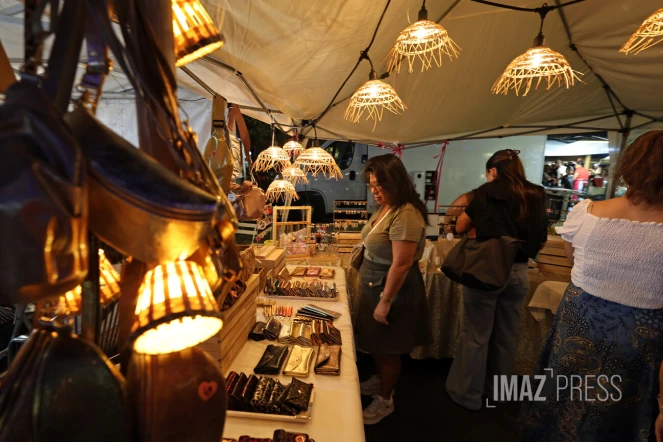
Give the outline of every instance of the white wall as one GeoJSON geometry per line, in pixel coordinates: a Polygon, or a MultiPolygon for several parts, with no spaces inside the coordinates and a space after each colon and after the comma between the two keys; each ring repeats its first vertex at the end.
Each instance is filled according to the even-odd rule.
{"type": "MultiPolygon", "coordinates": [[[[495,151],[509,148],[521,151],[520,158],[523,163],[528,180],[536,184],[540,184],[543,170],[546,136],[519,136],[499,139],[472,140],[451,142],[446,149],[441,177],[438,205],[448,205],[458,196],[463,193],[476,188],[485,182],[485,163],[495,151]]],[[[403,150],[402,160],[409,172],[435,170],[439,159],[434,158],[442,149],[438,144],[403,150]]],[[[369,157],[385,154],[391,152],[374,146],[369,146],[369,157]]]]}

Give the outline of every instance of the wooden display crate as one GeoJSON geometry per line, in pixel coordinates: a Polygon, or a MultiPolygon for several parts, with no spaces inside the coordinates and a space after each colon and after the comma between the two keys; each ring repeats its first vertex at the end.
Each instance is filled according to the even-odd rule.
{"type": "Polygon", "coordinates": [[[286,251],[284,247],[264,246],[257,250],[256,251],[256,267],[265,269],[268,273],[273,270],[275,270],[277,274],[286,266],[286,251]]]}
{"type": "Polygon", "coordinates": [[[539,253],[537,260],[537,266],[540,271],[544,273],[550,273],[564,277],[570,281],[570,278],[572,266],[567,259],[563,239],[558,235],[548,235],[548,239],[544,248],[539,253]]]}
{"type": "Polygon", "coordinates": [[[257,301],[260,278],[260,274],[253,274],[246,283],[247,287],[245,292],[235,304],[229,309],[223,312],[223,326],[220,332],[208,340],[198,345],[198,347],[205,351],[214,358],[225,373],[237,356],[248,339],[248,335],[255,324],[256,318],[257,301]]]}

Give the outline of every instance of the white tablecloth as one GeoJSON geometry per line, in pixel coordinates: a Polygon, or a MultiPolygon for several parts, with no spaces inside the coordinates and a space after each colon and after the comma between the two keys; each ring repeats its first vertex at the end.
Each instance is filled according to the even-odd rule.
{"type": "Polygon", "coordinates": [[[550,281],[543,281],[537,288],[533,295],[528,307],[533,317],[539,322],[543,322],[546,316],[546,311],[550,311],[555,316],[557,309],[563,298],[565,291],[569,284],[568,282],[550,281]]]}
{"type": "MultiPolygon", "coordinates": [[[[303,424],[266,420],[249,419],[227,416],[224,431],[224,437],[236,439],[243,435],[261,438],[271,438],[275,429],[282,428],[289,431],[306,433],[317,442],[358,442],[365,441],[358,372],[355,360],[356,355],[347,294],[345,274],[341,267],[332,267],[336,270],[335,281],[339,290],[339,302],[317,302],[313,300],[289,300],[282,298],[276,298],[277,305],[293,305],[293,316],[299,306],[309,302],[343,314],[334,324],[341,332],[343,344],[340,376],[320,376],[315,374],[312,366],[310,376],[299,380],[316,385],[311,420],[303,424]]],[[[253,373],[253,369],[260,359],[267,345],[275,343],[270,341],[253,342],[249,340],[239,355],[229,368],[223,370],[226,374],[231,371],[243,372],[248,375],[253,373]]],[[[291,378],[282,374],[277,377],[285,386],[290,382],[291,378]]],[[[262,319],[262,308],[258,308],[258,318],[262,319]]],[[[289,271],[293,270],[295,266],[288,266],[289,271]]],[[[292,278],[296,280],[303,278],[292,278]]]]}

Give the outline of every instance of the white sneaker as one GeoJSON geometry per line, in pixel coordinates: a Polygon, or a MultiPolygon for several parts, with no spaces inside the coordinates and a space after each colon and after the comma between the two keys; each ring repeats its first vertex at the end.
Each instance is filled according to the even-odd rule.
{"type": "Polygon", "coordinates": [[[362,395],[371,396],[378,395],[380,392],[381,382],[379,378],[375,375],[374,375],[366,381],[360,383],[360,390],[362,395]]]}
{"type": "Polygon", "coordinates": [[[374,395],[371,403],[363,412],[364,425],[368,425],[375,424],[379,422],[394,411],[394,402],[392,397],[387,401],[378,395],[374,395]]]}

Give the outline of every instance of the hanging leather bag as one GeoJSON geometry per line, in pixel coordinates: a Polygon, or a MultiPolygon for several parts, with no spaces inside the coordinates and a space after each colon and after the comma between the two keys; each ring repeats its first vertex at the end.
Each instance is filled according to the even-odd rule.
{"type": "Polygon", "coordinates": [[[26,0],[26,29],[30,30],[25,46],[26,53],[23,78],[8,88],[4,104],[0,108],[0,245],[0,303],[25,303],[70,290],[82,283],[87,272],[87,194],[85,166],[79,145],[49,99],[39,87],[41,80],[36,73],[40,64],[42,43],[49,33],[41,28],[41,13],[46,5],[46,1],[26,0]]]}

